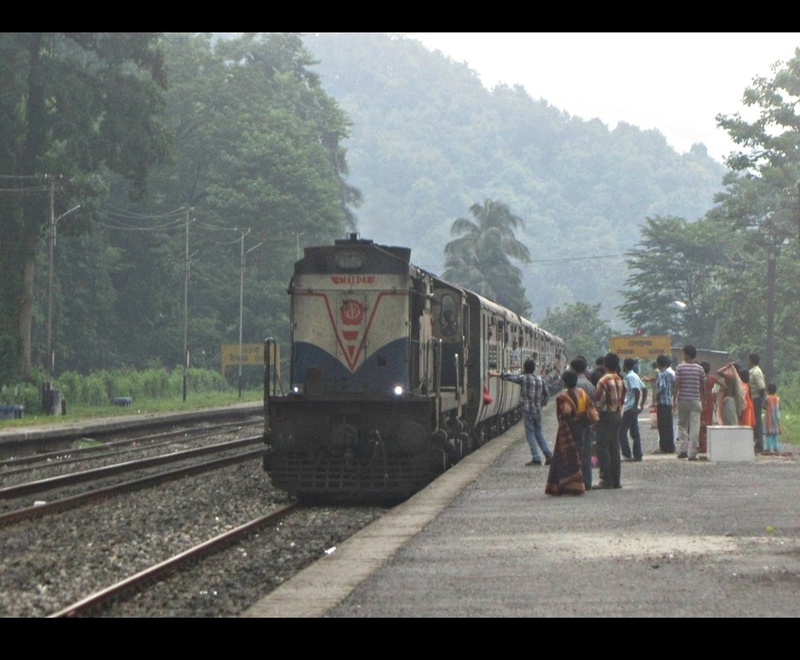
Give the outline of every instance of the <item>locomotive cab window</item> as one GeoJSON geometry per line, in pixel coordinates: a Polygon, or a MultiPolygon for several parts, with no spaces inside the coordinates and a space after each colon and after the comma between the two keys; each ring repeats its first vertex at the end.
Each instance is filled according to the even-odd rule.
{"type": "Polygon", "coordinates": [[[449,295],[444,295],[441,299],[441,315],[440,319],[441,333],[443,337],[452,337],[456,335],[458,331],[456,311],[456,303],[453,297],[449,295]]]}

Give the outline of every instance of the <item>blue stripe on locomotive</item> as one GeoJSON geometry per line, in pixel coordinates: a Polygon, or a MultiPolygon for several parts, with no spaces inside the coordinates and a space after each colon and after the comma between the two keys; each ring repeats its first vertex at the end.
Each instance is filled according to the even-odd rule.
{"type": "Polygon", "coordinates": [[[366,397],[382,397],[392,395],[395,387],[400,384],[406,392],[409,387],[408,341],[407,337],[401,337],[373,351],[352,374],[340,359],[317,346],[306,342],[296,342],[295,347],[293,383],[303,385],[307,394],[317,396],[334,396],[357,393],[366,397]],[[309,391],[307,377],[310,372],[318,373],[321,380],[313,392],[309,391]]]}

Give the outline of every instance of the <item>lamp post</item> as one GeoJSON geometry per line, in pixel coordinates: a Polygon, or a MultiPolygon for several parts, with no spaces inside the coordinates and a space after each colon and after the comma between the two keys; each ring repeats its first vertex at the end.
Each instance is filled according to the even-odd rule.
{"type": "Polygon", "coordinates": [[[54,258],[54,249],[56,241],[56,233],[57,223],[63,218],[80,208],[79,204],[57,217],[54,217],[53,208],[51,204],[51,216],[50,229],[48,237],[49,248],[48,269],[48,284],[47,339],[47,367],[48,385],[52,378],[54,367],[54,352],[52,344],[52,296],[53,280],[54,258]]]}
{"type": "Polygon", "coordinates": [[[190,254],[189,251],[189,226],[194,220],[189,221],[188,214],[192,209],[187,209],[185,227],[186,231],[185,238],[184,306],[184,335],[183,358],[183,401],[186,402],[187,398],[187,383],[189,363],[188,332],[188,290],[190,275],[190,265],[191,259],[200,251],[198,250],[190,254]]]}
{"type": "Polygon", "coordinates": [[[246,255],[262,245],[263,241],[245,251],[244,248],[244,239],[250,233],[250,229],[241,234],[240,265],[240,284],[239,317],[239,349],[238,372],[238,393],[240,399],[242,394],[242,371],[243,349],[243,286],[245,265],[246,255]]]}

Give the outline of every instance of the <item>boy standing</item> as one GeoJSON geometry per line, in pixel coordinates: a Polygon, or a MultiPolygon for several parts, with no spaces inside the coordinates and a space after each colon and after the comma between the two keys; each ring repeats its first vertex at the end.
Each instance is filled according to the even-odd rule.
{"type": "Polygon", "coordinates": [[[642,446],[638,418],[646,402],[648,391],[644,383],[634,370],[635,360],[631,358],[625,358],[623,362],[623,381],[625,392],[619,435],[621,452],[626,461],[642,461],[642,446]],[[629,431],[633,442],[633,450],[632,454],[628,438],[629,431]]]}

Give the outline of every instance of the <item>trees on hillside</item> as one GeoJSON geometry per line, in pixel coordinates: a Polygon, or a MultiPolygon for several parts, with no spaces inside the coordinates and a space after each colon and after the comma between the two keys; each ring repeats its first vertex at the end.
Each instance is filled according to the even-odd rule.
{"type": "Polygon", "coordinates": [[[548,309],[545,317],[540,324],[543,328],[565,340],[569,356],[582,355],[587,358],[589,365],[593,364],[596,357],[607,353],[613,329],[600,316],[601,303],[593,305],[581,302],[570,305],[559,306],[554,309],[548,309]]]}
{"type": "Polygon", "coordinates": [[[530,310],[530,304],[525,298],[524,288],[521,283],[521,270],[510,262],[510,258],[526,263],[530,262],[530,254],[527,247],[517,239],[514,232],[525,225],[523,219],[513,214],[507,205],[499,201],[486,199],[483,204],[475,203],[469,208],[473,219],[460,217],[451,225],[451,235],[459,237],[445,245],[446,262],[443,278],[459,284],[526,316],[530,310]]]}
{"type": "MultiPolygon", "coordinates": [[[[338,105],[322,88],[319,77],[309,69],[313,61],[296,34],[254,34],[218,41],[205,34],[168,34],[162,42],[170,85],[166,97],[170,126],[175,132],[173,160],[152,170],[151,194],[134,209],[150,217],[179,207],[189,209],[189,254],[193,254],[188,297],[192,364],[217,363],[221,343],[237,341],[239,329],[239,277],[244,276],[243,336],[245,342],[260,342],[269,334],[281,339],[287,328],[288,302],[285,291],[300,245],[332,241],[354,225],[352,209],[359,201],[359,192],[346,183],[347,166],[343,144],[350,124],[338,105]],[[242,274],[241,249],[255,249],[246,259],[242,274]]],[[[120,361],[142,364],[145,345],[166,365],[182,359],[186,231],[183,224],[168,230],[151,230],[145,243],[138,232],[109,231],[109,240],[122,250],[125,262],[139,275],[136,281],[120,273],[114,282],[120,295],[116,313],[120,361]],[[159,281],[171,281],[172,287],[159,286],[159,281]]],[[[138,226],[162,227],[162,219],[134,223],[138,226]]]]}
{"type": "MultiPolygon", "coordinates": [[[[774,65],[774,78],[756,77],[743,94],[744,105],[757,110],[757,118],[749,122],[739,114],[717,116],[717,124],[728,132],[735,143],[745,148],[730,155],[725,162],[732,171],[725,177],[726,191],[717,197],[718,206],[708,215],[724,229],[738,235],[739,243],[729,275],[737,274],[740,284],[756,284],[757,295],[743,294],[753,288],[746,287],[736,306],[730,310],[747,319],[747,333],[753,346],[763,346],[763,364],[766,377],[772,378],[778,337],[798,336],[788,328],[776,328],[780,317],[785,315],[782,302],[797,299],[796,261],[800,247],[800,129],[800,47],[790,61],[774,65]],[[781,296],[779,291],[789,285],[788,297],[781,296]]],[[[784,343],[784,348],[797,356],[797,339],[784,343]]],[[[741,337],[741,326],[736,334],[741,337]]]]}
{"type": "Polygon", "coordinates": [[[705,348],[715,348],[718,344],[717,332],[719,319],[716,310],[719,284],[714,277],[718,267],[726,262],[724,238],[708,222],[700,221],[691,223],[682,218],[670,217],[646,218],[639,246],[627,252],[628,275],[623,295],[625,301],[619,308],[623,317],[632,327],[640,328],[645,335],[670,334],[675,342],[689,342],[705,348]]]}
{"type": "Polygon", "coordinates": [[[0,34],[0,110],[9,121],[0,125],[0,174],[13,176],[0,195],[0,365],[0,383],[28,377],[31,365],[46,363],[48,278],[47,230],[51,220],[80,203],[80,208],[58,224],[58,246],[53,255],[53,346],[59,371],[181,363],[186,323],[193,364],[218,367],[220,344],[237,339],[241,311],[245,342],[261,342],[265,336],[288,333],[286,284],[302,244],[329,241],[355,226],[353,210],[361,194],[346,182],[345,141],[351,124],[335,100],[325,92],[299,37],[291,34],[251,34],[227,41],[208,34],[124,35],[0,34]],[[24,349],[19,320],[27,318],[32,339],[24,349]],[[50,182],[54,182],[54,212],[50,214],[50,182]],[[240,309],[240,277],[244,284],[244,309],[240,309]],[[27,173],[37,175],[21,194],[27,173]],[[20,371],[20,354],[32,355],[20,371]],[[62,176],[42,181],[41,172],[62,176]],[[242,252],[254,249],[243,264],[242,252]]]}
{"type": "Polygon", "coordinates": [[[649,333],[670,333],[677,339],[712,348],[724,348],[740,358],[753,351],[761,353],[766,378],[774,379],[776,356],[780,365],[793,365],[800,356],[795,305],[798,298],[800,234],[800,113],[800,48],[791,61],[776,65],[774,79],[756,78],[744,94],[744,104],[758,110],[757,119],[748,122],[738,114],[717,117],[717,121],[743,149],[731,154],[726,161],[731,170],[724,178],[725,190],[715,197],[716,204],[702,220],[692,223],[676,217],[648,218],[639,247],[628,252],[630,269],[624,303],[620,308],[627,321],[649,333]]]}
{"type": "Polygon", "coordinates": [[[414,262],[442,275],[445,258],[441,249],[451,239],[450,226],[475,200],[500,199],[526,221],[515,237],[530,248],[532,263],[523,268],[522,283],[537,321],[546,308],[578,300],[603,303],[604,317],[611,319],[625,275],[624,263],[596,278],[582,277],[584,269],[552,264],[555,256],[622,255],[636,244],[644,217],[658,215],[701,217],[711,205],[726,169],[699,147],[684,155],[671,148],[661,134],[622,123],[612,130],[597,118],[585,122],[518,86],[499,85],[488,91],[467,63],[454,61],[412,39],[373,34],[304,34],[304,42],[321,62],[317,67],[324,84],[353,120],[353,136],[347,143],[353,183],[365,192],[365,201],[359,215],[360,233],[383,244],[411,246],[414,262]]]}
{"type": "Polygon", "coordinates": [[[0,377],[18,373],[27,379],[31,370],[31,334],[34,300],[35,265],[41,239],[54,229],[59,216],[80,201],[86,218],[103,185],[95,175],[113,171],[133,182],[135,192],[141,192],[148,167],[166,154],[168,138],[160,119],[165,78],[156,35],[147,33],[0,33],[0,78],[3,82],[0,100],[0,174],[4,175],[0,222],[4,229],[0,247],[0,377]]]}

